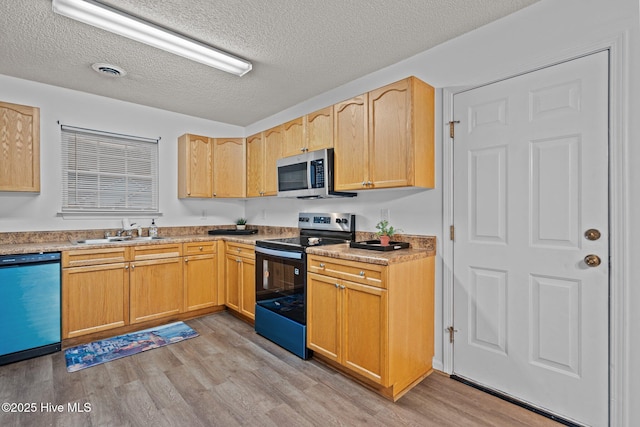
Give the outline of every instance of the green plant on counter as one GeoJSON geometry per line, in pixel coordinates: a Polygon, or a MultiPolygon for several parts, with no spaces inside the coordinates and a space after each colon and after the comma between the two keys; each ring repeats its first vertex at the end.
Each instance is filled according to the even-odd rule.
{"type": "Polygon", "coordinates": [[[383,236],[387,236],[391,237],[396,233],[402,231],[401,229],[395,229],[392,225],[391,226],[387,220],[381,220],[376,226],[376,227],[379,231],[375,232],[378,237],[383,236]]]}
{"type": "Polygon", "coordinates": [[[238,219],[237,219],[235,223],[237,224],[235,225],[246,225],[247,221],[247,219],[245,218],[240,218],[238,219]]]}

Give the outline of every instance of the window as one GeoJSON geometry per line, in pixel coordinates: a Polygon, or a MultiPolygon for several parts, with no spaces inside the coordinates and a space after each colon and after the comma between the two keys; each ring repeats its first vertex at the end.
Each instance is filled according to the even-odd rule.
{"type": "Polygon", "coordinates": [[[62,141],[62,213],[158,213],[158,140],[117,134],[72,127],[62,125],[61,129],[62,141]]]}

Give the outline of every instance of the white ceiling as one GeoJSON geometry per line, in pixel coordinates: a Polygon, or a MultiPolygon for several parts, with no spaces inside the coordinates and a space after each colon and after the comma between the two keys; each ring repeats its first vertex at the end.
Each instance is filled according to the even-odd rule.
{"type": "Polygon", "coordinates": [[[205,42],[251,61],[254,69],[243,77],[231,75],[87,25],[53,13],[50,0],[2,0],[0,7],[0,74],[22,78],[236,125],[245,126],[272,115],[305,100],[404,59],[528,6],[538,0],[231,0],[103,0],[107,4],[205,42]],[[125,68],[128,74],[120,78],[110,78],[92,71],[91,63],[106,62],[125,68]]]}

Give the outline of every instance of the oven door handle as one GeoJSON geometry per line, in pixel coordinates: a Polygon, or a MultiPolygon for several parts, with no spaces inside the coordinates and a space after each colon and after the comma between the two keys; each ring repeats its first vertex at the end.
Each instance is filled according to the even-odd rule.
{"type": "Polygon", "coordinates": [[[258,253],[284,258],[301,260],[303,256],[303,253],[297,252],[293,252],[277,250],[266,248],[255,246],[255,252],[258,253]]]}

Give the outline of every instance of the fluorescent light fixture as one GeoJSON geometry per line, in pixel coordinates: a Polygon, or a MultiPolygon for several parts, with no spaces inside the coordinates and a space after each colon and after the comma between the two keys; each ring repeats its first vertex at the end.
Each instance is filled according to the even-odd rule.
{"type": "Polygon", "coordinates": [[[240,76],[244,75],[252,69],[252,64],[244,59],[232,55],[149,22],[123,12],[94,0],[52,0],[53,10],[54,12],[85,23],[178,55],[197,62],[240,76]]]}

